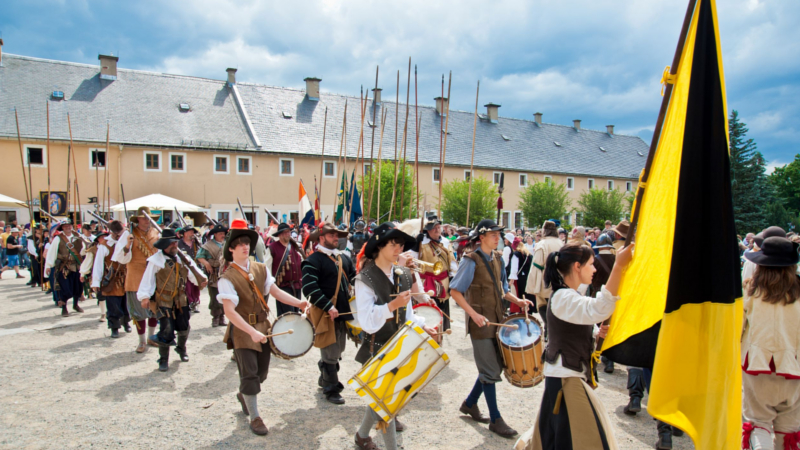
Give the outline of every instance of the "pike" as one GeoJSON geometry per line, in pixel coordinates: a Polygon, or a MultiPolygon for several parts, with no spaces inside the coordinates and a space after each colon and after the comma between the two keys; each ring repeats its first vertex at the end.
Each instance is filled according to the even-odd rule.
{"type": "Polygon", "coordinates": [[[209,213],[204,212],[204,216],[206,217],[207,221],[211,223],[211,224],[215,226],[218,225],[218,222],[211,218],[208,214],[209,213]]]}
{"type": "Polygon", "coordinates": [[[109,222],[96,213],[89,210],[88,213],[89,214],[99,221],[103,226],[107,228],[109,226],[109,222]]]}
{"type": "Polygon", "coordinates": [[[322,148],[321,155],[320,174],[319,189],[316,193],[316,197],[317,205],[315,205],[315,217],[319,217],[319,220],[323,219],[319,216],[321,215],[320,210],[322,203],[320,196],[322,189],[324,163],[325,163],[324,159],[325,145],[327,122],[327,105],[325,109],[323,131],[322,148]]]}
{"type": "MultiPolygon", "coordinates": [[[[415,160],[415,166],[414,168],[416,180],[416,210],[418,213],[420,209],[419,200],[420,195],[419,178],[419,167],[418,163],[419,153],[419,146],[420,128],[418,106],[417,67],[415,64],[414,76],[415,74],[415,119],[416,137],[415,160]]],[[[440,177],[441,179],[441,172],[440,177]]],[[[423,219],[424,221],[424,214],[423,219]]]]}
{"type": "MultiPolygon", "coordinates": [[[[177,255],[181,260],[181,261],[188,269],[192,271],[198,281],[203,280],[208,280],[208,278],[204,275],[199,272],[192,263],[189,257],[179,248],[177,248],[177,255]]],[[[152,226],[161,234],[163,231],[160,226],[156,223],[154,219],[148,215],[147,216],[152,226]]]]}
{"type": "Polygon", "coordinates": [[[242,205],[240,201],[239,197],[237,197],[237,202],[243,218],[248,225],[250,225],[250,223],[246,216],[242,205]]]}
{"type": "MultiPolygon", "coordinates": [[[[337,178],[335,182],[336,184],[340,183],[339,179],[340,179],[339,175],[342,169],[341,165],[342,159],[342,153],[344,148],[346,132],[346,125],[347,109],[348,103],[346,98],[343,119],[343,124],[339,156],[337,160],[337,178]]],[[[335,221],[335,216],[338,205],[338,190],[334,187],[335,197],[333,204],[334,204],[334,219],[335,221]]],[[[344,200],[344,190],[342,190],[343,198],[344,200]]],[[[345,165],[346,163],[346,152],[345,154],[345,165]]]]}
{"type": "Polygon", "coordinates": [[[281,223],[280,222],[267,208],[264,208],[268,216],[277,224],[281,223]]]}
{"type": "MultiPolygon", "coordinates": [[[[78,209],[79,217],[82,217],[82,211],[80,203],[80,199],[78,179],[77,174],[77,165],[75,161],[75,153],[76,152],[72,151],[72,163],[74,174],[75,191],[76,201],[78,209]]],[[[73,144],[70,115],[68,113],[67,118],[70,137],[70,148],[72,148],[73,144]]]]}
{"type": "Polygon", "coordinates": [[[376,217],[380,217],[380,208],[381,192],[382,170],[382,145],[386,118],[388,110],[384,108],[382,113],[381,128],[381,133],[379,145],[378,170],[377,183],[378,183],[377,190],[378,188],[377,203],[377,210],[376,217]]]}
{"type": "Polygon", "coordinates": [[[388,220],[391,221],[393,216],[394,205],[396,192],[397,176],[397,147],[398,137],[399,117],[398,113],[399,105],[399,92],[400,72],[398,69],[397,74],[396,103],[395,104],[395,116],[396,120],[395,129],[394,163],[394,173],[392,189],[392,195],[390,203],[390,207],[388,220]]]}
{"type": "Polygon", "coordinates": [[[402,180],[400,202],[400,220],[402,221],[405,217],[404,208],[403,210],[405,187],[405,174],[407,151],[407,142],[408,120],[409,111],[410,93],[411,58],[409,56],[409,64],[407,82],[407,91],[406,108],[403,141],[403,150],[402,171],[402,180]]]}
{"type": "MultiPolygon", "coordinates": [[[[253,186],[251,181],[251,214],[253,218],[254,221],[257,222],[257,218],[255,210],[254,200],[253,193],[253,186]]],[[[244,216],[244,211],[243,214],[244,216]]]]}
{"type": "MultiPolygon", "coordinates": [[[[72,234],[77,237],[79,238],[87,244],[93,244],[93,242],[86,237],[81,233],[76,232],[75,228],[72,228],[72,234]]],[[[51,221],[56,219],[54,217],[47,212],[43,211],[40,210],[40,214],[41,213],[48,217],[51,221]]]]}
{"type": "Polygon", "coordinates": [[[125,215],[125,219],[129,229],[129,232],[132,233],[133,231],[133,226],[130,220],[128,213],[128,211],[125,199],[124,188],[122,184],[120,184],[120,190],[123,202],[124,213],[125,215]]]}
{"type": "MultiPolygon", "coordinates": [[[[16,125],[19,145],[19,149],[23,179],[26,195],[27,204],[26,206],[29,212],[31,220],[33,220],[33,214],[31,202],[31,196],[32,192],[29,194],[29,188],[28,179],[25,174],[25,160],[23,156],[23,148],[21,140],[21,136],[20,132],[18,114],[16,108],[13,110],[15,111],[16,125]]],[[[30,160],[28,166],[30,172],[30,160]]]]}
{"type": "Polygon", "coordinates": [[[470,221],[469,223],[470,213],[471,191],[474,168],[475,140],[477,126],[478,112],[478,108],[479,90],[480,82],[479,79],[477,83],[476,98],[476,102],[474,118],[474,125],[472,143],[472,149],[470,169],[470,177],[468,187],[468,195],[467,210],[466,221],[465,226],[470,227],[470,221]]]}
{"type": "MultiPolygon", "coordinates": [[[[175,212],[177,216],[179,221],[184,228],[188,225],[187,223],[183,218],[180,213],[177,209],[178,208],[174,206],[174,212],[175,212]]],[[[193,236],[195,242],[200,248],[202,245],[202,243],[197,235],[197,233],[196,232],[193,236]]]]}
{"type": "Polygon", "coordinates": [[[374,172],[373,168],[374,156],[374,142],[376,123],[377,104],[376,100],[378,89],[378,82],[379,66],[376,66],[376,79],[373,97],[373,106],[372,129],[371,143],[370,164],[369,196],[367,214],[367,223],[372,212],[372,202],[374,190],[374,172]]]}
{"type": "Polygon", "coordinates": [[[450,116],[449,111],[452,77],[452,71],[450,71],[448,82],[448,93],[447,108],[444,133],[444,142],[442,147],[442,151],[440,163],[439,188],[438,209],[438,215],[441,219],[441,205],[444,180],[444,166],[446,155],[446,150],[450,116]]]}
{"type": "MultiPolygon", "coordinates": [[[[358,145],[356,151],[356,164],[361,165],[362,179],[362,194],[363,192],[363,174],[364,176],[363,167],[363,128],[366,109],[367,95],[365,95],[362,101],[361,96],[363,93],[363,87],[360,95],[361,111],[361,121],[358,145]],[[359,160],[359,151],[361,151],[362,157],[362,161],[359,160]]],[[[351,217],[355,194],[357,187],[357,181],[353,175],[353,180],[349,189],[350,195],[350,205],[347,211],[347,218],[348,216],[347,225],[349,226],[351,222],[351,217]]],[[[358,168],[357,165],[354,169],[354,175],[358,168]]]]}

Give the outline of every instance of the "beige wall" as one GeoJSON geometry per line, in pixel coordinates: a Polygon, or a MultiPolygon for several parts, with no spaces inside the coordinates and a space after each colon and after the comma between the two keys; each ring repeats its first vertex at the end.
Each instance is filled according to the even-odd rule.
{"type": "MultiPolygon", "coordinates": [[[[123,183],[127,200],[155,193],[166,195],[203,207],[215,218],[218,211],[235,211],[238,207],[235,200],[238,195],[246,210],[250,211],[250,193],[251,183],[260,226],[267,223],[265,208],[285,214],[298,210],[298,185],[301,178],[312,202],[314,197],[314,177],[320,177],[320,159],[312,157],[284,156],[246,152],[203,151],[111,145],[107,157],[112,205],[121,202],[118,184],[123,183]],[[145,170],[145,153],[159,154],[160,171],[145,170]],[[228,156],[228,173],[215,173],[214,161],[217,156],[228,156]],[[281,159],[293,160],[294,176],[281,176],[279,171],[281,159]],[[242,174],[237,171],[238,157],[250,157],[251,174],[242,174]],[[171,171],[170,162],[172,154],[183,155],[184,171],[171,171]]],[[[16,140],[2,139],[0,143],[0,154],[5,155],[4,164],[0,165],[0,193],[24,200],[25,192],[19,158],[19,148],[16,140]]],[[[106,149],[104,144],[99,145],[75,142],[74,147],[82,208],[89,209],[88,198],[97,195],[96,172],[90,165],[89,149],[106,149]]],[[[67,153],[68,143],[50,141],[49,155],[51,189],[62,190],[66,189],[67,153]]],[[[520,173],[505,171],[504,210],[509,212],[512,219],[518,210],[520,173]]],[[[429,210],[435,208],[438,188],[432,177],[433,166],[423,164],[420,168],[420,189],[429,210]]],[[[331,215],[338,186],[337,177],[322,177],[321,191],[323,215],[331,215]]],[[[48,169],[43,166],[31,166],[31,172],[34,196],[41,190],[47,190],[48,169]]],[[[580,194],[588,188],[588,178],[575,176],[573,189],[569,191],[575,207],[580,194]]],[[[464,180],[465,167],[445,167],[444,182],[455,179],[464,180]]],[[[614,179],[615,188],[625,190],[627,181],[632,182],[632,190],[636,187],[636,180],[614,179]]],[[[528,183],[544,180],[545,173],[528,173],[528,183]]],[[[475,175],[492,179],[494,170],[476,169],[475,175]]],[[[47,147],[44,141],[23,140],[23,146],[47,147]]],[[[27,214],[22,207],[18,209],[20,222],[28,222],[27,214]]],[[[553,182],[567,183],[566,175],[553,175],[553,182]]],[[[595,178],[596,187],[606,187],[607,178],[595,178]]],[[[104,170],[100,170],[100,189],[102,190],[104,170]]],[[[74,168],[70,166],[70,177],[74,178],[74,168]]],[[[348,168],[353,168],[353,161],[348,159],[348,168]]],[[[324,160],[336,162],[336,156],[324,160]]],[[[337,173],[342,169],[337,165],[337,173]]]]}

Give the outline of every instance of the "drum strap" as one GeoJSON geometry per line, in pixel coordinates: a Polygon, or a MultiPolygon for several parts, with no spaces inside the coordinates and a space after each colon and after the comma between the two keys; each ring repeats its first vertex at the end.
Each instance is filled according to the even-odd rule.
{"type": "Polygon", "coordinates": [[[498,284],[498,282],[493,271],[486,258],[482,255],[478,255],[480,258],[484,263],[489,273],[494,285],[497,289],[499,293],[501,301],[502,301],[503,297],[502,289],[501,288],[498,284]]]}
{"type": "Polygon", "coordinates": [[[334,264],[338,266],[338,271],[337,282],[334,295],[330,300],[334,307],[336,307],[338,295],[340,290],[343,270],[343,263],[340,255],[339,254],[335,260],[332,256],[328,255],[328,256],[334,263],[334,264]]]}
{"type": "Polygon", "coordinates": [[[267,304],[260,289],[256,285],[254,281],[251,277],[251,274],[246,272],[237,264],[233,262],[230,266],[235,268],[238,274],[245,278],[249,283],[251,288],[262,305],[266,311],[270,311],[267,304]]]}

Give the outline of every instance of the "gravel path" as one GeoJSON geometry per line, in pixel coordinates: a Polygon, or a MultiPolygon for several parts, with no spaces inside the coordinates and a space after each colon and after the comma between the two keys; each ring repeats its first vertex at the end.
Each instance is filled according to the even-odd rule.
{"type": "MultiPolygon", "coordinates": [[[[0,412],[0,448],[17,449],[73,448],[180,449],[230,448],[263,449],[354,449],[353,436],[366,406],[345,381],[359,370],[354,347],[350,342],[340,369],[347,404],[337,407],[326,402],[317,385],[317,349],[292,362],[273,358],[268,378],[259,397],[259,408],[270,432],[265,438],[253,435],[235,397],[238,385],[237,370],[222,340],[224,328],[212,328],[207,308],[193,318],[188,347],[191,362],[183,363],[172,352],[169,373],[157,372],[157,351],[153,347],[143,354],[134,353],[138,341],[134,332],[113,340],[105,323],[98,322],[99,310],[94,299],[82,303],[85,313],[62,318],[49,296],[6,273],[0,285],[0,412]]],[[[400,415],[408,430],[398,435],[399,444],[406,449],[509,449],[515,441],[499,438],[483,426],[461,417],[456,411],[477,377],[470,344],[464,335],[463,313],[453,304],[454,334],[445,338],[444,347],[452,363],[405,408],[400,415]]],[[[656,440],[655,421],[644,411],[633,418],[621,412],[627,402],[626,371],[619,367],[612,376],[601,372],[598,393],[611,415],[621,449],[651,449],[656,440]]],[[[505,382],[498,385],[498,405],[507,423],[521,432],[531,427],[540,403],[543,386],[522,390],[505,382]]],[[[674,449],[694,449],[688,437],[674,438],[674,449]]],[[[204,305],[208,303],[207,291],[202,291],[204,305]]],[[[478,405],[488,413],[483,399],[478,405]]]]}

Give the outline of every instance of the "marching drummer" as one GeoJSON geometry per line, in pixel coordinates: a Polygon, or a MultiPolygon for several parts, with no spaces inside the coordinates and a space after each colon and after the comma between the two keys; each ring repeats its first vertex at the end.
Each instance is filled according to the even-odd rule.
{"type": "Polygon", "coordinates": [[[481,423],[490,423],[489,430],[502,437],[510,438],[518,433],[506,424],[500,415],[497,405],[495,383],[502,381],[501,374],[503,365],[496,337],[496,324],[502,320],[504,315],[503,299],[512,302],[524,310],[532,303],[528,300],[519,299],[510,293],[505,269],[501,253],[496,250],[503,228],[490,219],[484,219],[476,226],[474,239],[478,245],[475,251],[464,255],[455,277],[450,284],[450,294],[460,307],[465,310],[467,331],[471,338],[475,363],[478,369],[479,375],[470,394],[460,407],[460,412],[481,423]],[[480,395],[484,395],[490,414],[489,418],[482,414],[477,405],[480,395]]]}
{"type": "MultiPolygon", "coordinates": [[[[412,272],[404,265],[411,260],[411,255],[405,254],[415,243],[415,239],[397,228],[393,223],[387,222],[374,229],[374,233],[364,245],[359,256],[359,272],[355,279],[356,305],[360,326],[367,335],[355,358],[359,363],[364,364],[390,339],[405,322],[411,321],[420,326],[429,334],[434,335],[435,331],[424,325],[424,318],[414,315],[411,300],[412,294],[420,294],[418,299],[427,302],[431,301],[414,280],[412,272]],[[393,263],[399,260],[399,266],[393,263]]],[[[362,450],[374,450],[378,448],[369,436],[370,430],[382,419],[368,406],[363,421],[355,437],[355,444],[362,450]]],[[[380,423],[378,428],[385,430],[383,437],[386,448],[390,450],[396,449],[396,433],[406,428],[395,418],[393,424],[380,423]]]]}
{"type": "Polygon", "coordinates": [[[217,300],[221,302],[229,322],[224,339],[229,349],[233,349],[238,368],[240,383],[237,398],[241,404],[243,413],[249,416],[251,430],[257,435],[265,435],[269,432],[259,413],[257,403],[257,395],[261,390],[260,386],[267,378],[270,359],[270,349],[267,336],[271,327],[268,317],[269,310],[264,295],[269,294],[282,303],[304,310],[308,306],[308,302],[296,299],[276,286],[269,270],[264,264],[249,260],[254,255],[257,232],[248,229],[246,221],[234,218],[222,251],[224,259],[230,266],[219,279],[217,300]]]}

